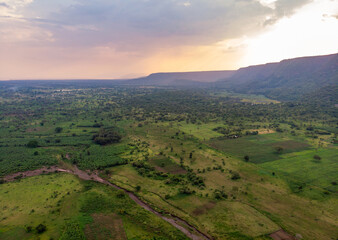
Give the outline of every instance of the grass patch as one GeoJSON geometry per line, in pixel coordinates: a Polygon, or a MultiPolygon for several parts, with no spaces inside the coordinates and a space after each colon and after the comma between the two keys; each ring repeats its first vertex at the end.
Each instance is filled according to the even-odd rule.
{"type": "Polygon", "coordinates": [[[336,193],[338,190],[338,186],[331,183],[337,182],[337,176],[338,168],[336,160],[338,158],[337,149],[333,149],[329,149],[311,150],[281,155],[281,159],[277,161],[260,164],[265,169],[277,173],[288,181],[292,190],[306,195],[311,197],[318,198],[318,197],[322,198],[325,191],[332,193],[336,193]],[[320,156],[320,160],[313,159],[315,155],[320,156]],[[322,189],[317,189],[316,187],[320,188],[322,189]]]}
{"type": "Polygon", "coordinates": [[[170,159],[166,157],[162,156],[156,156],[152,158],[149,161],[155,168],[158,171],[160,171],[173,174],[185,174],[187,171],[174,162],[170,159]]]}
{"type": "Polygon", "coordinates": [[[245,155],[249,156],[249,161],[255,163],[263,163],[273,161],[280,159],[282,153],[288,153],[303,150],[308,148],[311,146],[298,139],[296,140],[283,138],[280,134],[272,133],[274,134],[267,134],[255,136],[243,137],[235,139],[214,139],[209,141],[208,144],[212,147],[222,151],[233,155],[241,159],[243,159],[245,155]],[[277,150],[278,146],[283,149],[279,153],[277,150]]]}
{"type": "MultiPolygon", "coordinates": [[[[0,239],[4,239],[1,237],[10,233],[12,229],[17,229],[18,233],[28,227],[34,229],[26,235],[35,236],[34,228],[40,224],[44,224],[47,228],[46,232],[39,235],[44,238],[48,236],[58,239],[64,223],[64,218],[72,217],[76,212],[77,206],[76,202],[77,196],[77,192],[81,190],[82,186],[77,178],[71,175],[65,174],[52,174],[32,177],[15,182],[0,185],[0,207],[1,211],[0,228],[0,239]]],[[[25,237],[15,236],[7,239],[25,239],[25,237]]]]}
{"type": "Polygon", "coordinates": [[[223,136],[222,134],[217,132],[213,130],[214,128],[222,126],[222,124],[218,123],[210,123],[198,125],[199,124],[194,124],[180,123],[179,125],[179,129],[187,133],[192,135],[197,138],[201,140],[209,140],[209,139],[223,136]]]}

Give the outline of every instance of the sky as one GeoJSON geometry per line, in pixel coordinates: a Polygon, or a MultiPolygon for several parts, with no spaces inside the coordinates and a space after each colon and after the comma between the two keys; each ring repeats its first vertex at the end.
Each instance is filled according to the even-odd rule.
{"type": "Polygon", "coordinates": [[[130,78],[146,75],[155,72],[200,71],[215,70],[231,70],[246,66],[271,62],[297,57],[338,53],[338,0],[0,0],[0,80],[21,79],[95,79],[130,78]]]}

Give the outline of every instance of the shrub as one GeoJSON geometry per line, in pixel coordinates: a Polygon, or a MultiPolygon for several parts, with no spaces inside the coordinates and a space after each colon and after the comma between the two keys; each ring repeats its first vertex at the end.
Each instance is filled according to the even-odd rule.
{"type": "Polygon", "coordinates": [[[125,196],[125,192],[121,189],[119,190],[118,191],[116,196],[119,198],[124,198],[125,196]]]}
{"type": "Polygon", "coordinates": [[[55,128],[55,133],[61,133],[63,129],[64,128],[58,127],[55,128]]]}
{"type": "Polygon", "coordinates": [[[215,190],[214,193],[214,198],[219,200],[222,199],[227,199],[228,197],[228,195],[223,191],[225,190],[215,190]]]}
{"type": "Polygon", "coordinates": [[[36,140],[32,140],[27,143],[27,147],[31,148],[35,148],[38,147],[38,142],[36,140]]]}
{"type": "Polygon", "coordinates": [[[182,194],[189,195],[193,193],[193,192],[189,187],[185,186],[183,186],[183,187],[179,189],[179,192],[182,194]]]}
{"type": "Polygon", "coordinates": [[[249,156],[247,154],[245,157],[244,155],[244,159],[247,163],[249,160],[249,156]]]}
{"type": "Polygon", "coordinates": [[[39,224],[35,229],[37,233],[41,234],[42,233],[46,231],[47,229],[47,227],[45,225],[41,224],[39,224]]]}
{"type": "Polygon", "coordinates": [[[281,147],[279,146],[275,148],[276,152],[276,153],[281,154],[282,153],[284,149],[281,147]]]}
{"type": "Polygon", "coordinates": [[[241,178],[239,174],[240,173],[234,172],[233,171],[231,179],[233,180],[237,180],[241,178]]]}
{"type": "Polygon", "coordinates": [[[33,228],[30,226],[26,226],[25,229],[27,233],[28,233],[32,232],[33,228]]]}

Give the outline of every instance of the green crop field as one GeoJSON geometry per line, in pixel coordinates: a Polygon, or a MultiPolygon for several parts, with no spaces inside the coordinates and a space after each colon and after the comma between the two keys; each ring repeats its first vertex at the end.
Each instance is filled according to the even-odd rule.
{"type": "Polygon", "coordinates": [[[48,165],[53,165],[57,164],[57,160],[56,155],[57,155],[57,151],[53,149],[46,149],[44,148],[34,149],[23,147],[0,147],[0,177],[13,172],[18,171],[24,171],[33,169],[48,165]]]}

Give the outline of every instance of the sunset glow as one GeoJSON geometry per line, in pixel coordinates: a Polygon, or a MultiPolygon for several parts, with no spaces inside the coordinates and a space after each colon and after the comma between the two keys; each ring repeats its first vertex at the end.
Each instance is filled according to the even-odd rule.
{"type": "Polygon", "coordinates": [[[252,0],[248,1],[170,0],[161,1],[155,0],[134,1],[130,0],[66,0],[54,1],[32,0],[0,0],[0,80],[15,79],[53,79],[96,78],[108,79],[115,78],[130,78],[156,72],[218,70],[235,69],[249,65],[263,63],[295,57],[338,53],[338,0],[332,0],[252,0]]]}

